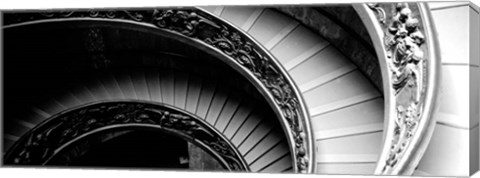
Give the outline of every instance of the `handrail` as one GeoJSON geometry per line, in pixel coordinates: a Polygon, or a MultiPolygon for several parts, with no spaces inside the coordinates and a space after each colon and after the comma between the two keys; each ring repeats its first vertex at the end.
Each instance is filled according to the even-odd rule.
{"type": "Polygon", "coordinates": [[[57,114],[40,124],[21,137],[6,154],[4,164],[43,165],[47,165],[58,162],[60,160],[71,151],[70,147],[75,146],[75,143],[85,138],[100,132],[113,129],[150,128],[175,135],[181,138],[191,142],[207,151],[221,163],[227,170],[234,171],[249,171],[248,165],[233,144],[212,126],[202,119],[192,114],[172,106],[165,104],[141,101],[110,101],[106,102],[99,102],[82,105],[57,114]]]}
{"type": "Polygon", "coordinates": [[[88,20],[94,19],[105,20],[113,20],[146,24],[160,30],[166,30],[196,40],[226,56],[230,59],[229,64],[245,76],[262,94],[273,109],[285,132],[289,143],[295,172],[306,173],[311,173],[315,170],[313,142],[313,136],[308,111],[305,103],[299,90],[289,75],[280,63],[263,47],[245,32],[231,24],[201,9],[193,8],[168,8],[166,9],[138,10],[98,10],[80,11],[34,12],[14,14],[9,18],[5,18],[8,14],[4,12],[4,25],[8,27],[57,19],[88,20]]]}
{"type": "Polygon", "coordinates": [[[436,104],[439,81],[439,68],[440,60],[439,49],[432,20],[425,3],[373,3],[369,4],[355,4],[354,7],[366,26],[373,41],[382,72],[385,101],[385,121],[382,150],[376,166],[375,174],[384,175],[411,175],[418,165],[427,147],[433,133],[436,120],[433,114],[436,109],[436,104]]]}

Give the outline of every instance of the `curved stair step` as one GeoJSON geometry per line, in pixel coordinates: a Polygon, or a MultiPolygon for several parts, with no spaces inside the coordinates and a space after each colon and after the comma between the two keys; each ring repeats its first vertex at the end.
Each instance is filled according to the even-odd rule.
{"type": "Polygon", "coordinates": [[[292,162],[290,154],[284,154],[280,159],[276,160],[275,161],[271,163],[267,166],[259,170],[259,172],[273,172],[277,170],[283,170],[287,169],[291,167],[291,162],[292,162]]]}
{"type": "Polygon", "coordinates": [[[270,9],[265,9],[261,15],[257,18],[252,26],[247,32],[259,42],[265,46],[266,44],[280,33],[286,28],[291,30],[292,23],[295,25],[296,21],[280,13],[270,9]]]}
{"type": "MultiPolygon", "coordinates": [[[[123,92],[123,91],[120,86],[114,75],[114,74],[109,72],[102,76],[99,76],[100,79],[106,89],[108,89],[109,94],[111,97],[112,98],[125,99],[126,97],[123,92]]],[[[74,96],[76,95],[70,94],[74,97],[78,100],[78,98],[74,96]]],[[[151,91],[153,91],[152,89],[151,91]]]]}
{"type": "Polygon", "coordinates": [[[143,71],[133,71],[135,72],[131,72],[131,78],[135,91],[137,98],[140,100],[150,101],[151,100],[150,93],[148,89],[148,86],[146,81],[145,74],[143,71]]]}
{"type": "Polygon", "coordinates": [[[304,97],[307,104],[310,109],[311,113],[310,114],[314,116],[333,109],[351,104],[380,96],[380,94],[367,80],[359,71],[354,71],[343,76],[318,87],[304,93],[304,97]]]}
{"type": "Polygon", "coordinates": [[[225,118],[223,119],[217,119],[217,120],[214,125],[218,130],[223,131],[231,121],[233,117],[233,115],[237,112],[240,105],[242,101],[242,95],[235,93],[233,93],[227,100],[225,105],[222,107],[224,107],[221,112],[219,116],[219,118],[225,118]]]}
{"type": "Polygon", "coordinates": [[[259,125],[262,120],[265,116],[257,112],[254,112],[242,123],[240,127],[234,134],[231,140],[234,145],[238,146],[246,139],[249,134],[253,132],[257,125],[259,125]]]}
{"type": "Polygon", "coordinates": [[[218,119],[222,119],[224,118],[219,118],[219,116],[223,109],[226,104],[225,102],[226,102],[229,96],[229,89],[224,87],[223,87],[219,89],[218,90],[215,94],[210,104],[209,109],[206,116],[206,121],[214,126],[218,119]]]}
{"type": "Polygon", "coordinates": [[[257,8],[249,6],[226,6],[223,11],[221,15],[221,17],[229,21],[235,25],[246,31],[248,31],[253,25],[258,18],[262,13],[264,9],[265,8],[257,8]]]}
{"type": "Polygon", "coordinates": [[[364,102],[351,106],[318,116],[312,118],[312,125],[314,126],[314,130],[318,131],[327,130],[347,128],[358,126],[376,124],[383,124],[383,114],[384,116],[383,107],[384,102],[383,98],[378,98],[364,102]]]}
{"type": "MultiPolygon", "coordinates": [[[[324,48],[318,48],[315,54],[305,60],[304,62],[289,70],[289,72],[292,77],[297,83],[300,86],[304,85],[310,82],[320,78],[325,78],[323,84],[327,81],[331,80],[341,75],[351,71],[357,68],[354,64],[351,63],[348,59],[332,46],[321,46],[324,48]]],[[[308,48],[307,52],[310,50],[308,48]]],[[[319,85],[323,83],[319,83],[319,85]]]]}
{"type": "Polygon", "coordinates": [[[162,102],[170,105],[174,105],[175,90],[174,86],[174,75],[173,71],[169,70],[165,70],[167,71],[160,71],[159,77],[160,75],[160,85],[162,96],[162,102]]]}
{"type": "Polygon", "coordinates": [[[251,170],[269,172],[279,172],[291,169],[292,163],[290,159],[288,146],[283,138],[283,132],[273,118],[265,117],[263,110],[257,109],[254,101],[244,100],[242,94],[234,91],[228,87],[220,85],[214,80],[204,80],[200,77],[181,72],[170,70],[164,71],[126,71],[115,73],[108,73],[104,76],[99,76],[94,79],[74,82],[74,89],[65,91],[47,102],[33,107],[29,119],[12,120],[16,122],[7,124],[12,127],[6,128],[5,149],[9,147],[24,134],[44,120],[69,108],[73,108],[97,101],[107,101],[119,97],[125,100],[133,100],[163,102],[186,110],[200,117],[224,134],[243,155],[248,154],[250,160],[259,160],[251,170]],[[279,144],[285,144],[286,146],[276,147],[273,153],[271,148],[279,144]],[[253,149],[260,154],[250,153],[253,149]],[[283,154],[272,154],[276,152],[283,154]]]}
{"type": "Polygon", "coordinates": [[[204,81],[203,85],[202,86],[200,95],[196,110],[195,114],[197,115],[201,118],[206,118],[207,113],[210,105],[213,99],[214,95],[216,91],[216,85],[217,85],[216,81],[204,81]]]}
{"type": "Polygon", "coordinates": [[[189,76],[187,73],[179,72],[175,72],[175,83],[174,81],[175,95],[174,106],[175,106],[182,109],[186,109],[186,105],[187,99],[188,94],[189,76]]]}
{"type": "Polygon", "coordinates": [[[189,79],[188,84],[187,95],[188,95],[186,103],[186,107],[185,109],[191,113],[196,113],[197,108],[199,99],[200,97],[201,89],[203,86],[203,82],[201,78],[197,76],[190,76],[189,79]]]}
{"type": "MultiPolygon", "coordinates": [[[[317,152],[317,162],[327,162],[321,159],[323,157],[328,157],[330,162],[366,162],[362,159],[377,157],[381,145],[382,131],[375,131],[377,132],[359,134],[355,135],[342,137],[338,137],[330,139],[316,140],[317,152]],[[350,160],[344,160],[349,158],[347,157],[351,157],[350,160]],[[344,155],[342,156],[332,156],[334,155],[344,155]],[[340,159],[342,160],[333,160],[336,158],[340,159]]],[[[375,161],[375,159],[370,159],[370,161],[375,161]]]]}
{"type": "Polygon", "coordinates": [[[279,139],[277,140],[273,140],[269,142],[264,142],[262,146],[268,149],[265,151],[258,153],[254,151],[248,152],[253,154],[247,154],[245,158],[247,162],[249,164],[252,171],[259,171],[267,165],[274,163],[281,159],[286,155],[289,155],[288,148],[288,144],[285,143],[287,142],[280,142],[283,140],[279,139]],[[250,155],[255,155],[253,156],[248,156],[250,155]]]}
{"type": "Polygon", "coordinates": [[[372,173],[375,169],[376,164],[375,162],[373,163],[321,163],[317,164],[317,168],[316,172],[320,174],[343,174],[343,175],[347,174],[352,175],[350,174],[363,175],[372,175],[372,173]],[[346,170],[348,170],[348,173],[346,173],[346,170]]]}
{"type": "MultiPolygon", "coordinates": [[[[299,26],[291,31],[288,36],[284,36],[284,38],[278,41],[278,44],[275,44],[275,47],[271,49],[271,53],[283,64],[294,63],[296,58],[301,56],[310,51],[312,47],[319,46],[324,47],[330,44],[324,39],[303,26],[299,26]]],[[[264,45],[268,45],[266,42],[264,45]]],[[[289,64],[290,66],[293,64],[289,64]]]]}
{"type": "MultiPolygon", "coordinates": [[[[379,145],[383,128],[383,101],[381,94],[366,78],[359,70],[358,67],[322,37],[313,32],[293,19],[282,14],[273,9],[256,7],[224,7],[220,17],[243,29],[267,49],[278,59],[291,76],[301,91],[309,109],[314,135],[315,135],[319,167],[316,171],[320,173],[336,173],[369,174],[373,173],[374,167],[379,151],[379,145]],[[333,161],[342,163],[327,163],[333,161]]],[[[269,142],[268,146],[264,145],[272,135],[267,135],[257,146],[266,149],[277,142],[269,142]]],[[[249,150],[241,146],[241,151],[247,150],[246,161],[251,162],[251,155],[258,155],[254,149],[249,150]]],[[[267,169],[254,166],[256,169],[263,170],[267,169]]]]}
{"type": "MultiPolygon", "coordinates": [[[[245,153],[244,154],[245,160],[246,160],[248,164],[254,164],[258,159],[262,157],[262,155],[266,154],[272,151],[273,150],[280,151],[279,148],[275,148],[280,144],[282,144],[282,137],[279,133],[275,132],[270,132],[268,135],[260,140],[255,147],[249,150],[245,153]]],[[[284,150],[282,151],[289,152],[285,150],[284,150]]],[[[257,163],[255,164],[260,164],[258,163],[257,163]]],[[[288,144],[287,147],[288,149],[288,144]]]]}
{"type": "Polygon", "coordinates": [[[244,139],[240,144],[238,148],[239,148],[239,152],[242,154],[244,154],[249,150],[253,148],[260,140],[267,136],[268,133],[273,129],[274,125],[266,120],[262,120],[260,124],[249,134],[249,136],[244,139]]]}
{"type": "Polygon", "coordinates": [[[131,77],[130,77],[129,73],[118,73],[120,74],[116,74],[116,80],[123,93],[125,97],[125,99],[133,99],[137,100],[138,98],[136,94],[135,88],[134,88],[131,77]]]}
{"type": "Polygon", "coordinates": [[[252,107],[253,108],[255,108],[253,103],[249,101],[245,101],[247,102],[242,102],[237,110],[233,116],[231,120],[227,125],[222,132],[227,138],[231,139],[239,128],[238,126],[242,125],[243,122],[250,116],[253,111],[252,107]]]}

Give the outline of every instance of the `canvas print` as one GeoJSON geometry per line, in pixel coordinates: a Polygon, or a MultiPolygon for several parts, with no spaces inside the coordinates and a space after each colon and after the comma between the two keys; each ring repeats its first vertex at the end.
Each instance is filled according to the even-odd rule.
{"type": "Polygon", "coordinates": [[[326,174],[361,175],[468,176],[479,170],[479,52],[479,7],[466,1],[449,2],[409,2],[291,5],[269,5],[119,8],[20,10],[2,10],[2,141],[2,167],[143,169],[154,170],[326,174]]]}

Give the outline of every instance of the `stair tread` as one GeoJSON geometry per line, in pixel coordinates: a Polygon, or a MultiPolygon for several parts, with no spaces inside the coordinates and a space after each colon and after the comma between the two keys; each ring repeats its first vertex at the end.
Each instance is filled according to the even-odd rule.
{"type": "Polygon", "coordinates": [[[181,72],[175,72],[174,77],[175,75],[175,85],[174,83],[175,95],[174,106],[179,107],[177,108],[185,109],[185,107],[187,99],[188,80],[189,76],[188,74],[181,72]]]}
{"type": "Polygon", "coordinates": [[[111,98],[116,98],[120,99],[125,98],[125,97],[122,90],[119,85],[116,79],[112,73],[109,73],[104,76],[100,78],[101,83],[103,84],[105,88],[109,91],[109,94],[111,98]]]}
{"type": "Polygon", "coordinates": [[[230,96],[226,102],[226,103],[215,124],[215,127],[219,130],[221,131],[224,130],[227,125],[233,118],[233,116],[237,111],[242,101],[242,96],[241,96],[238,94],[231,94],[234,96],[230,96]]]}
{"type": "Polygon", "coordinates": [[[276,160],[280,159],[287,154],[289,154],[288,149],[288,145],[285,143],[281,143],[279,144],[278,144],[270,150],[264,154],[255,159],[254,162],[252,162],[253,160],[246,159],[249,163],[252,170],[259,170],[265,166],[275,161],[276,160]]]}
{"type": "MultiPolygon", "coordinates": [[[[124,99],[137,99],[136,93],[134,89],[133,84],[130,77],[127,73],[123,74],[119,73],[121,74],[116,74],[116,80],[123,93],[125,97],[124,99]]],[[[92,101],[94,101],[97,99],[93,98],[92,101]]],[[[83,98],[81,95],[79,98],[83,98]]]]}
{"type": "Polygon", "coordinates": [[[200,96],[201,90],[201,89],[203,86],[202,78],[201,80],[199,77],[193,75],[191,76],[190,76],[188,84],[188,91],[187,95],[188,95],[186,103],[186,110],[192,113],[194,113],[196,112],[200,96]]]}
{"type": "Polygon", "coordinates": [[[366,175],[370,175],[373,174],[376,166],[376,163],[317,163],[317,168],[315,172],[321,174],[345,174],[345,170],[348,170],[348,174],[366,175]]]}
{"type": "MultiPolygon", "coordinates": [[[[270,132],[267,136],[260,141],[256,146],[244,155],[245,160],[250,164],[256,159],[261,158],[259,157],[265,153],[268,153],[272,151],[272,150],[276,151],[280,151],[275,149],[278,145],[278,143],[282,141],[282,136],[276,132],[270,132]]],[[[264,159],[271,158],[269,157],[268,157],[264,159]]],[[[288,146],[287,149],[288,151],[288,146]]]]}
{"type": "Polygon", "coordinates": [[[251,7],[247,6],[229,6],[225,7],[221,17],[229,21],[235,25],[239,27],[242,27],[250,18],[255,12],[256,11],[260,9],[260,8],[251,7]]]}
{"type": "Polygon", "coordinates": [[[303,63],[299,65],[293,69],[289,72],[297,84],[301,85],[308,82],[343,68],[347,66],[352,66],[352,68],[355,68],[353,64],[344,56],[337,50],[333,47],[329,46],[309,58],[303,63]]]}
{"type": "Polygon", "coordinates": [[[375,99],[339,110],[329,113],[318,116],[312,118],[312,126],[314,130],[318,131],[336,129],[347,128],[355,126],[365,125],[369,124],[382,123],[384,122],[384,113],[383,109],[384,105],[384,101],[382,97],[381,98],[375,99]]]}
{"type": "Polygon", "coordinates": [[[315,142],[317,147],[317,153],[329,155],[330,154],[336,155],[341,154],[376,154],[380,153],[383,132],[377,130],[377,132],[361,134],[353,135],[344,137],[321,140],[318,140],[315,142]]]}
{"type": "Polygon", "coordinates": [[[214,125],[218,118],[220,114],[224,107],[225,103],[227,100],[229,96],[228,89],[224,87],[220,88],[219,88],[217,92],[215,92],[215,94],[213,98],[206,116],[206,121],[212,125],[214,125]]]}
{"type": "Polygon", "coordinates": [[[249,30],[248,33],[252,36],[260,43],[264,45],[278,33],[293,20],[279,13],[269,9],[265,9],[264,11],[249,30]]]}
{"type": "Polygon", "coordinates": [[[210,81],[204,81],[201,91],[199,100],[197,105],[196,114],[197,115],[201,118],[205,118],[211,103],[213,99],[213,97],[216,91],[216,82],[210,81]]]}
{"type": "Polygon", "coordinates": [[[237,112],[236,112],[231,120],[231,121],[227,126],[223,132],[223,133],[227,138],[231,138],[241,124],[245,121],[252,111],[252,108],[254,107],[248,107],[251,106],[251,103],[250,103],[245,102],[241,104],[237,112]]]}
{"type": "Polygon", "coordinates": [[[329,43],[324,39],[322,38],[303,26],[299,26],[299,27],[294,29],[291,33],[286,36],[270,51],[283,65],[287,63],[311,48],[313,46],[320,43],[326,45],[329,43]]]}
{"type": "Polygon", "coordinates": [[[141,71],[134,71],[136,72],[132,72],[131,76],[132,82],[133,82],[136,94],[139,100],[149,101],[151,100],[150,93],[148,89],[147,83],[145,77],[145,73],[141,71]]]}
{"type": "Polygon", "coordinates": [[[323,105],[330,104],[339,100],[346,99],[361,95],[371,95],[371,97],[378,96],[379,93],[372,85],[359,71],[356,71],[336,79],[328,83],[304,93],[304,97],[307,104],[309,108],[314,108],[323,105]]]}
{"type": "Polygon", "coordinates": [[[231,140],[232,143],[237,146],[241,143],[241,141],[245,139],[253,130],[260,122],[260,121],[265,117],[257,112],[255,112],[251,114],[247,119],[240,127],[235,134],[231,140]]]}
{"type": "Polygon", "coordinates": [[[245,154],[246,152],[252,148],[264,137],[273,129],[273,123],[269,122],[268,123],[266,119],[264,119],[260,125],[256,128],[252,132],[248,137],[246,137],[238,148],[238,149],[241,154],[245,154]]]}
{"type": "Polygon", "coordinates": [[[261,172],[280,172],[280,171],[285,169],[291,167],[291,164],[292,160],[290,155],[288,154],[285,155],[280,159],[276,161],[272,164],[268,166],[261,170],[261,172]]]}
{"type": "Polygon", "coordinates": [[[174,85],[174,75],[173,71],[169,70],[165,71],[161,71],[159,75],[160,79],[160,85],[162,96],[163,97],[162,100],[163,102],[170,105],[174,105],[175,90],[174,85]]]}

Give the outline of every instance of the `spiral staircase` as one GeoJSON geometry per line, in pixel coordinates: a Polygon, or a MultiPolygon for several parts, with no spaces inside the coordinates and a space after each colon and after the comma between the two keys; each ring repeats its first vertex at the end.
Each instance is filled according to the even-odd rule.
{"type": "Polygon", "coordinates": [[[292,77],[295,82],[300,89],[309,109],[315,139],[317,172],[323,174],[342,174],[346,169],[351,174],[368,174],[373,172],[377,160],[382,137],[383,123],[383,99],[381,94],[375,87],[349,59],[322,37],[316,34],[294,19],[272,9],[249,7],[230,7],[206,7],[206,9],[240,27],[256,39],[269,50],[282,64],[292,77]]]}
{"type": "MultiPolygon", "coordinates": [[[[308,36],[308,32],[300,32],[306,28],[278,13],[257,8],[245,7],[227,7],[205,8],[240,27],[256,38],[279,59],[300,88],[309,108],[316,141],[317,173],[328,174],[372,174],[380,151],[379,146],[383,132],[383,95],[358,70],[351,62],[347,62],[338,67],[331,66],[341,61],[347,61],[343,55],[331,46],[321,37],[308,36]],[[326,96],[332,97],[338,94],[338,98],[327,104],[321,102],[326,96]],[[273,32],[271,36],[263,35],[269,31],[273,32]],[[341,81],[349,81],[344,85],[340,85],[341,81]],[[291,40],[298,40],[291,43],[286,42],[291,40]],[[323,91],[313,95],[314,91],[323,91]],[[356,93],[352,95],[345,94],[349,92],[356,93]],[[326,88],[330,85],[336,88],[326,88]]],[[[479,44],[470,44],[466,42],[478,42],[478,7],[473,6],[466,2],[429,2],[428,6],[437,32],[441,51],[441,87],[439,112],[435,116],[437,120],[433,137],[414,175],[425,176],[445,175],[452,176],[465,176],[474,172],[478,169],[478,156],[475,152],[478,148],[478,142],[473,135],[478,135],[478,120],[468,118],[478,118],[478,102],[468,103],[469,97],[478,98],[478,82],[473,78],[466,80],[457,80],[469,75],[478,73],[478,60],[469,61],[478,58],[478,51],[473,48],[479,44]],[[475,86],[469,90],[469,82],[475,86]],[[454,29],[461,30],[453,34],[454,29]]]]}
{"type": "MultiPolygon", "coordinates": [[[[316,32],[300,21],[275,8],[252,6],[206,6],[200,8],[230,23],[252,37],[275,57],[291,77],[306,103],[314,138],[315,173],[324,174],[372,174],[375,170],[381,151],[384,132],[385,101],[383,91],[366,69],[358,64],[328,38],[316,32]]],[[[148,101],[167,104],[189,112],[201,118],[223,134],[238,150],[248,164],[250,170],[256,172],[286,172],[294,170],[287,140],[278,121],[257,96],[252,99],[245,97],[245,91],[237,91],[237,87],[226,87],[217,79],[210,79],[185,71],[169,70],[163,71],[143,70],[109,73],[103,73],[101,77],[75,82],[76,86],[64,93],[58,93],[46,104],[32,106],[22,117],[8,121],[9,127],[4,129],[4,150],[8,150],[19,138],[40,123],[54,115],[68,109],[91,103],[114,99],[148,101]]],[[[441,102],[449,106],[441,104],[434,135],[428,148],[414,175],[462,175],[465,171],[459,167],[469,167],[463,164],[451,165],[449,159],[462,164],[468,159],[468,150],[459,150],[455,145],[469,144],[464,135],[468,133],[468,120],[455,120],[459,116],[451,113],[468,113],[459,111],[465,107],[458,106],[457,110],[453,111],[449,102],[441,102]],[[461,155],[453,157],[441,157],[437,155],[461,155]]],[[[465,23],[447,17],[448,13],[461,8],[468,8],[468,3],[430,3],[430,9],[437,29],[442,50],[442,90],[447,101],[457,100],[461,84],[449,77],[462,73],[460,68],[465,66],[452,58],[459,52],[450,52],[448,44],[441,41],[466,39],[453,37],[447,28],[453,23],[465,23]]],[[[479,69],[477,64],[468,67],[479,69]]],[[[334,21],[345,27],[339,21],[334,21]]]]}
{"type": "Polygon", "coordinates": [[[100,101],[107,101],[115,99],[162,103],[180,108],[205,119],[205,121],[213,126],[231,141],[244,157],[251,170],[257,172],[281,172],[291,170],[291,160],[287,144],[279,125],[264,111],[253,100],[243,99],[242,94],[219,84],[214,80],[203,79],[198,76],[184,72],[172,71],[147,71],[143,70],[130,73],[126,72],[121,74],[108,74],[101,78],[92,79],[87,83],[76,83],[79,87],[63,93],[59,97],[51,99],[51,104],[46,106],[34,107],[32,114],[36,116],[16,121],[15,127],[6,128],[7,138],[12,142],[6,141],[7,147],[22,135],[39,123],[55,114],[68,109],[100,101]]]}

